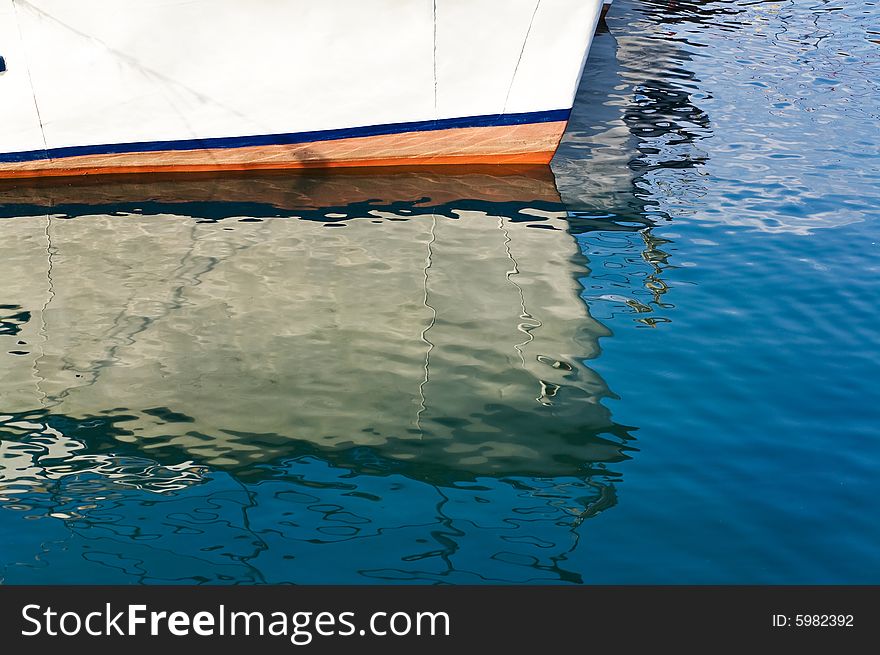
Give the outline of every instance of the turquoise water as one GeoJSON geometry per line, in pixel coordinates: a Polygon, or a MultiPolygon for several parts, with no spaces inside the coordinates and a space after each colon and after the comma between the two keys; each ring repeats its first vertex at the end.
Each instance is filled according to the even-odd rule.
{"type": "Polygon", "coordinates": [[[79,186],[0,189],[0,574],[3,583],[880,583],[880,390],[880,284],[880,6],[831,2],[675,2],[618,0],[594,44],[568,134],[550,170],[469,170],[95,183],[79,186]]]}

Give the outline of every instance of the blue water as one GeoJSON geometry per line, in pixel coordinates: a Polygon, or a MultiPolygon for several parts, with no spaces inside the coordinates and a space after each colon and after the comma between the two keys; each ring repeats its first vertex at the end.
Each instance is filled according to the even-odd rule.
{"type": "Polygon", "coordinates": [[[272,177],[0,189],[0,577],[4,583],[880,583],[880,323],[880,7],[876,3],[617,0],[592,49],[570,128],[550,171],[455,171],[394,175],[272,177]]]}

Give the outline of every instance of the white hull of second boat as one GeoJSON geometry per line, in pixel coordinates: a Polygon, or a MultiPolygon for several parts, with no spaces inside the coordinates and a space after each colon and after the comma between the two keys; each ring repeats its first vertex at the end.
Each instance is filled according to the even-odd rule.
{"type": "Polygon", "coordinates": [[[506,0],[503,5],[495,0],[196,0],[182,4],[156,0],[0,0],[0,45],[7,69],[0,76],[4,116],[0,126],[0,177],[143,171],[313,167],[317,166],[495,162],[542,163],[550,160],[563,133],[603,4],[602,0],[506,0]]]}

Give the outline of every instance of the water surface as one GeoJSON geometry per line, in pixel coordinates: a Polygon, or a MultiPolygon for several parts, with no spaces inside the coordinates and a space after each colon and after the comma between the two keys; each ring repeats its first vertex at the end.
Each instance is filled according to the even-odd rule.
{"type": "Polygon", "coordinates": [[[0,189],[0,576],[4,583],[718,583],[877,583],[880,579],[880,500],[878,276],[880,160],[880,8],[872,4],[617,1],[594,45],[568,133],[551,169],[486,169],[100,181],[70,185],[8,186],[0,189]]]}

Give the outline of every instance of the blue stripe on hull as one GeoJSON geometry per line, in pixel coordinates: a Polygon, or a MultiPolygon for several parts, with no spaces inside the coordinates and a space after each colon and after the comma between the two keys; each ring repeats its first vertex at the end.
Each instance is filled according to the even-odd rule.
{"type": "Polygon", "coordinates": [[[226,149],[259,146],[286,145],[361,137],[380,136],[411,132],[431,131],[458,128],[505,126],[562,121],[568,120],[571,109],[492,115],[420,121],[318,131],[252,136],[141,142],[63,147],[11,153],[0,153],[0,163],[25,162],[81,156],[85,155],[122,154],[145,152],[200,150],[205,149],[226,149]]]}

